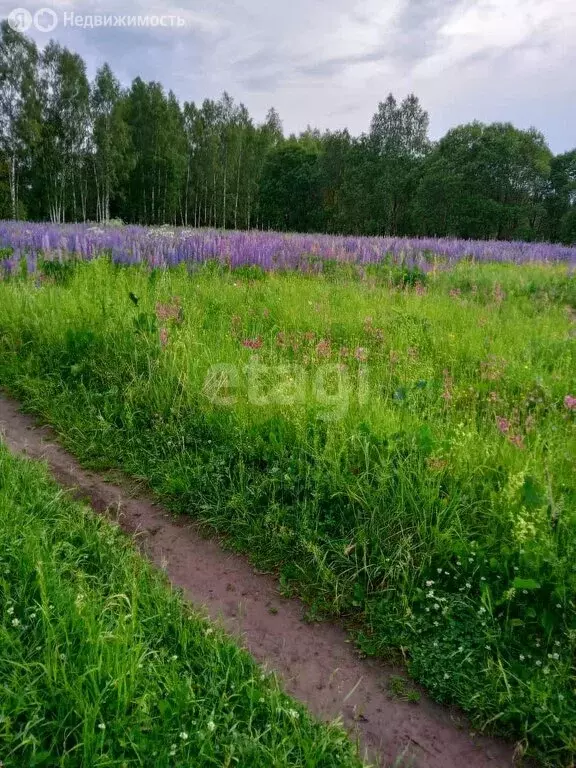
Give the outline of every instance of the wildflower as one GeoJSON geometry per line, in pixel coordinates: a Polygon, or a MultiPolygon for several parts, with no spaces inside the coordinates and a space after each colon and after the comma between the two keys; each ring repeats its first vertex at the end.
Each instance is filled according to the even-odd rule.
{"type": "Polygon", "coordinates": [[[208,627],[205,632],[205,635],[208,636],[212,634],[213,634],[214,630],[212,627],[208,627]]]}
{"type": "Polygon", "coordinates": [[[546,666],[543,670],[543,673],[546,675],[548,675],[550,671],[551,670],[547,667],[546,666]]]}
{"type": "Polygon", "coordinates": [[[11,607],[7,609],[8,616],[9,615],[13,615],[14,611],[14,607],[12,605],[11,607]]]}
{"type": "Polygon", "coordinates": [[[520,661],[525,661],[525,656],[522,654],[520,654],[519,657],[520,661]]]}
{"type": "Polygon", "coordinates": [[[248,338],[243,340],[242,345],[246,348],[254,350],[260,349],[263,345],[263,341],[260,336],[253,339],[248,338]]]}
{"type": "Polygon", "coordinates": [[[427,587],[431,587],[433,586],[435,582],[433,580],[429,580],[425,582],[427,587]]]}
{"type": "Polygon", "coordinates": [[[180,304],[180,300],[177,296],[172,298],[173,304],[168,304],[156,303],[156,315],[158,320],[165,321],[173,320],[177,322],[181,323],[183,319],[183,312],[180,304]]]}
{"type": "Polygon", "coordinates": [[[20,623],[19,619],[15,618],[11,621],[13,627],[17,627],[21,624],[20,623]]]}
{"type": "Polygon", "coordinates": [[[523,436],[519,435],[513,435],[509,437],[510,442],[518,448],[520,449],[524,449],[525,447],[524,440],[523,436]]]}
{"type": "Polygon", "coordinates": [[[368,358],[368,353],[366,349],[361,347],[357,347],[355,351],[355,357],[358,362],[366,362],[368,358]]]}
{"type": "Polygon", "coordinates": [[[176,655],[174,655],[171,657],[172,661],[176,661],[178,660],[178,656],[176,655]]]}
{"type": "Polygon", "coordinates": [[[299,714],[296,710],[292,709],[289,709],[288,712],[289,716],[294,719],[298,719],[299,718],[299,714]]]}
{"type": "Polygon", "coordinates": [[[188,739],[189,738],[187,733],[183,731],[179,734],[180,739],[184,740],[184,741],[188,739]]]}
{"type": "Polygon", "coordinates": [[[499,283],[496,283],[494,287],[493,295],[496,303],[500,303],[506,299],[506,294],[499,283]]]}
{"type": "Polygon", "coordinates": [[[216,726],[215,724],[211,719],[207,724],[208,731],[213,733],[216,728],[216,726]]]}
{"type": "Polygon", "coordinates": [[[442,568],[438,568],[437,571],[438,574],[442,574],[442,568]]]}
{"type": "Polygon", "coordinates": [[[169,338],[169,334],[167,329],[163,327],[160,330],[159,336],[160,340],[160,344],[163,349],[167,345],[169,338]]]}
{"type": "Polygon", "coordinates": [[[435,611],[436,610],[440,610],[440,606],[437,602],[434,606],[435,611]]]}
{"type": "Polygon", "coordinates": [[[541,665],[542,667],[542,661],[538,660],[536,662],[536,666],[540,667],[541,665]]]}
{"type": "Polygon", "coordinates": [[[98,728],[101,730],[105,730],[106,729],[106,725],[102,722],[98,724],[98,728]]]}
{"type": "Polygon", "coordinates": [[[551,659],[555,660],[559,660],[560,657],[558,653],[554,653],[552,654],[548,654],[548,658],[551,659]]]}
{"type": "Polygon", "coordinates": [[[448,680],[450,677],[448,673],[445,673],[444,676],[444,680],[448,680]]]}
{"type": "Polygon", "coordinates": [[[564,403],[565,407],[569,410],[576,410],[576,397],[571,395],[567,395],[564,399],[564,403]]]}
{"type": "Polygon", "coordinates": [[[510,422],[506,419],[502,418],[498,418],[497,420],[497,424],[499,431],[503,434],[507,434],[510,430],[510,422]]]}
{"type": "Polygon", "coordinates": [[[330,341],[326,340],[321,340],[316,347],[316,352],[319,357],[326,357],[330,356],[331,348],[330,341]]]}
{"type": "Polygon", "coordinates": [[[170,750],[170,756],[174,756],[176,754],[177,746],[176,744],[172,744],[170,750]]]}

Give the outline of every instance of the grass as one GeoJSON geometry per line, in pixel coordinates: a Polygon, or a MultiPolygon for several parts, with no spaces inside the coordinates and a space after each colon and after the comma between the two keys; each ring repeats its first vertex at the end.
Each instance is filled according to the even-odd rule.
{"type": "Polygon", "coordinates": [[[190,513],[228,536],[230,545],[249,553],[260,567],[275,568],[286,591],[297,591],[311,603],[311,615],[336,614],[344,618],[365,653],[405,653],[411,674],[439,700],[462,705],[475,724],[520,740],[526,751],[553,765],[569,764],[576,754],[576,707],[574,663],[576,644],[576,503],[575,460],[576,280],[561,267],[462,264],[453,270],[422,275],[384,266],[363,271],[331,265],[320,275],[264,274],[252,267],[230,272],[209,264],[193,273],[115,267],[102,258],[90,263],[50,267],[44,279],[15,278],[0,285],[0,381],[57,427],[69,448],[94,467],[117,467],[145,481],[175,509],[190,513]]]}
{"type": "Polygon", "coordinates": [[[154,570],[135,552],[120,530],[69,498],[51,482],[41,464],[13,457],[0,445],[0,751],[3,766],[196,766],[280,766],[351,767],[361,765],[343,729],[316,723],[304,709],[281,692],[273,677],[263,674],[250,657],[200,616],[191,611],[154,570]]]}

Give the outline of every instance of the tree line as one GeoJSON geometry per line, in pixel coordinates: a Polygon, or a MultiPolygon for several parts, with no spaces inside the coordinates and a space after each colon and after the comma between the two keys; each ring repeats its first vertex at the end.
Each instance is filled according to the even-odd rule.
{"type": "Polygon", "coordinates": [[[42,50],[3,21],[0,30],[0,217],[38,220],[106,222],[113,218],[138,224],[231,228],[255,228],[359,234],[425,235],[576,242],[576,149],[554,157],[539,131],[518,129],[509,123],[484,124],[476,122],[454,128],[436,143],[429,139],[429,117],[414,94],[399,101],[391,94],[379,105],[367,132],[355,138],[346,130],[321,132],[311,129],[285,138],[279,114],[271,108],[262,124],[255,123],[244,104],[238,104],[225,92],[219,100],[180,103],[170,90],[167,94],[161,84],[136,78],[129,88],[123,88],[108,65],[103,65],[90,83],[82,57],[52,41],[42,50]]]}

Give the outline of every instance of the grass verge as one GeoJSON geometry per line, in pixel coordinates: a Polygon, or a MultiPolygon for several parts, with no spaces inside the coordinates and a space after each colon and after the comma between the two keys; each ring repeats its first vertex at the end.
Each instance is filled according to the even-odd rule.
{"type": "Polygon", "coordinates": [[[402,648],[412,673],[438,700],[460,704],[476,724],[521,740],[525,749],[553,765],[569,764],[576,754],[575,652],[576,648],[576,409],[576,281],[564,268],[463,263],[451,271],[418,275],[384,267],[358,272],[334,266],[317,276],[260,273],[255,267],[231,272],[207,265],[191,275],[184,269],[149,272],[142,268],[116,268],[101,258],[89,264],[52,264],[43,279],[15,278],[0,285],[0,381],[58,428],[71,451],[94,466],[115,466],[145,481],[175,509],[189,513],[227,535],[231,545],[249,553],[261,567],[276,568],[285,590],[295,589],[312,603],[312,612],[342,615],[366,653],[386,654],[402,648]]]}
{"type": "Polygon", "coordinates": [[[0,444],[0,759],[6,768],[105,766],[261,766],[360,767],[354,749],[341,728],[317,724],[305,709],[282,693],[272,675],[265,675],[244,651],[192,610],[136,552],[119,529],[69,498],[50,481],[44,466],[13,456],[0,444]]]}

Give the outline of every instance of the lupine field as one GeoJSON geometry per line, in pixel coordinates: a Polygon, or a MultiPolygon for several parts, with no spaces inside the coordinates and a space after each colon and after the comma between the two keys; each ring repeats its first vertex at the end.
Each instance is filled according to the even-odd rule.
{"type": "Polygon", "coordinates": [[[544,244],[367,238],[112,227],[62,226],[0,222],[0,384],[57,428],[67,446],[86,463],[97,468],[113,467],[143,479],[172,509],[190,514],[226,536],[230,545],[249,554],[256,566],[277,571],[282,588],[308,601],[311,616],[340,616],[363,652],[406,662],[411,675],[436,699],[464,708],[474,725],[516,740],[522,752],[550,765],[572,765],[576,753],[576,248],[544,244]]]}
{"type": "Polygon", "coordinates": [[[355,237],[231,231],[171,229],[167,227],[149,228],[132,226],[103,228],[85,225],[54,226],[43,224],[0,222],[0,248],[7,248],[4,270],[11,273],[22,256],[28,260],[28,270],[34,272],[39,253],[48,253],[51,259],[68,259],[70,255],[87,261],[106,252],[115,264],[132,265],[144,263],[151,267],[172,267],[182,264],[190,266],[214,260],[233,268],[253,264],[265,270],[321,270],[324,261],[362,265],[377,264],[387,259],[426,271],[439,264],[453,266],[461,261],[525,264],[535,262],[561,264],[576,267],[576,248],[556,244],[497,241],[478,241],[451,239],[355,237]]]}

